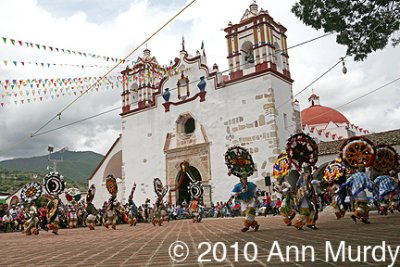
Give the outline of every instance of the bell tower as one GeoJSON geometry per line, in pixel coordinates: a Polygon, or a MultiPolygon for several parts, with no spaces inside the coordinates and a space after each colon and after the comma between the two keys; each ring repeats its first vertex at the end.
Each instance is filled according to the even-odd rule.
{"type": "Polygon", "coordinates": [[[238,79],[242,77],[250,74],[268,71],[272,71],[283,77],[290,79],[290,75],[287,50],[286,33],[287,29],[279,23],[275,22],[273,18],[269,15],[268,11],[259,8],[255,0],[245,12],[237,25],[230,22],[225,30],[228,50],[228,60],[230,71],[229,75],[232,80],[238,79]]]}
{"type": "Polygon", "coordinates": [[[143,56],[138,58],[137,62],[131,67],[127,66],[125,70],[121,72],[123,78],[122,85],[123,83],[122,104],[122,111],[121,115],[125,115],[140,110],[142,110],[155,105],[155,95],[160,93],[160,84],[163,77],[163,68],[158,63],[155,57],[151,56],[151,52],[147,47],[143,52],[143,56]]]}

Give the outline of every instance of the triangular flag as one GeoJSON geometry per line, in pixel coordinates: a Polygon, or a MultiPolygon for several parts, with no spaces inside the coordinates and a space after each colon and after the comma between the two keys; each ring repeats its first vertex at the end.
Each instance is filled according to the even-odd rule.
{"type": "Polygon", "coordinates": [[[2,38],[5,44],[6,44],[7,38],[4,37],[2,38]]]}
{"type": "Polygon", "coordinates": [[[10,39],[11,42],[14,46],[15,44],[15,40],[14,39],[10,39]]]}
{"type": "Polygon", "coordinates": [[[23,46],[23,42],[19,40],[18,43],[21,45],[19,46],[23,46]]]}

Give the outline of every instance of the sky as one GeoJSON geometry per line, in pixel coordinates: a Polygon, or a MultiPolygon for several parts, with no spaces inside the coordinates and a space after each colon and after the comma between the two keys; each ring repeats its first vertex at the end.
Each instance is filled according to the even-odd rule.
{"type": "MultiPolygon", "coordinates": [[[[137,47],[187,4],[192,1],[176,0],[167,1],[161,0],[19,0],[15,1],[0,1],[0,37],[8,38],[6,43],[0,38],[0,80],[51,79],[64,78],[97,77],[107,74],[114,78],[127,64],[121,65],[112,70],[116,63],[104,60],[103,56],[122,59],[137,49],[127,60],[135,61],[146,47],[137,47]],[[100,59],[35,48],[35,44],[49,46],[101,56],[100,59]],[[23,46],[10,44],[10,39],[23,41],[23,46]],[[34,43],[33,47],[26,47],[25,42],[34,43]],[[50,67],[39,65],[44,62],[51,63],[50,67]]],[[[8,96],[0,85],[0,102],[9,103],[0,108],[0,160],[13,158],[37,156],[46,154],[48,145],[52,144],[56,150],[66,147],[73,151],[94,151],[104,155],[121,132],[119,110],[45,134],[45,132],[121,106],[121,88],[101,87],[97,92],[93,90],[78,99],[56,119],[51,120],[77,97],[70,91],[62,96],[27,103],[27,99],[35,96],[18,95],[8,96]],[[42,135],[29,137],[39,130],[42,135]]],[[[335,108],[400,77],[400,47],[394,48],[389,44],[385,49],[372,53],[363,62],[355,62],[350,58],[346,59],[347,74],[342,74],[341,64],[301,93],[297,94],[345,55],[345,47],[337,44],[333,34],[316,41],[288,50],[291,75],[294,80],[293,91],[302,109],[308,107],[308,99],[313,89],[320,97],[321,105],[335,108]]],[[[166,65],[178,55],[181,48],[182,35],[185,39],[185,47],[189,54],[195,54],[204,41],[209,66],[218,63],[220,70],[227,70],[227,48],[223,29],[231,22],[237,24],[253,0],[198,0],[146,43],[148,47],[161,65],[166,65]]],[[[400,128],[400,81],[339,109],[352,123],[372,132],[381,132],[400,128]]],[[[267,10],[272,17],[286,27],[289,47],[325,34],[305,25],[290,12],[295,0],[257,0],[258,7],[267,10]]],[[[35,97],[39,98],[37,90],[35,97]]]]}

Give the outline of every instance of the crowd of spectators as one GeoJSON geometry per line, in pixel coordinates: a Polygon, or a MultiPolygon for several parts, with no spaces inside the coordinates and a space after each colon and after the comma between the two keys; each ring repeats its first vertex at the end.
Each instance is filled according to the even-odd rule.
{"type": "MultiPolygon", "coordinates": [[[[10,206],[6,204],[0,204],[0,229],[4,232],[11,232],[22,231],[24,223],[29,217],[29,211],[28,204],[17,203],[10,206]]],[[[205,205],[200,205],[200,213],[202,218],[214,218],[235,217],[242,216],[241,209],[239,202],[225,203],[227,202],[218,202],[209,206],[205,205]]],[[[69,215],[71,211],[76,212],[77,218],[77,227],[86,227],[85,221],[87,214],[84,202],[77,202],[72,204],[61,203],[58,210],[60,224],[60,228],[67,228],[69,215]]],[[[190,219],[191,215],[189,212],[189,203],[184,201],[178,205],[170,205],[166,202],[164,207],[167,212],[168,216],[167,220],[173,220],[190,219]]],[[[268,198],[264,198],[258,202],[257,211],[257,215],[265,216],[269,214],[276,215],[278,212],[280,201],[274,202],[268,198]]],[[[139,206],[137,210],[137,221],[141,223],[150,221],[151,210],[149,202],[139,206]]],[[[121,224],[128,223],[129,204],[118,206],[117,213],[117,223],[121,224]]],[[[40,221],[39,225],[42,230],[47,230],[47,206],[44,204],[37,208],[40,221]]],[[[103,206],[98,209],[97,220],[97,225],[102,225],[105,219],[106,209],[106,201],[103,206]]]]}

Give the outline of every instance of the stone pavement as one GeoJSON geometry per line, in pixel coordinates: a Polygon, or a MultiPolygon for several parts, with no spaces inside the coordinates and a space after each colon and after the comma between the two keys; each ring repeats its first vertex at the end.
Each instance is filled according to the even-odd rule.
{"type": "MultiPolygon", "coordinates": [[[[93,232],[85,228],[60,230],[58,236],[42,230],[38,236],[27,236],[17,233],[0,233],[0,266],[170,266],[390,266],[392,262],[390,255],[400,248],[400,213],[390,214],[386,217],[380,216],[372,211],[370,225],[354,222],[347,216],[337,221],[333,213],[323,212],[318,223],[319,230],[313,231],[307,228],[303,231],[299,231],[292,227],[284,226],[280,216],[272,217],[256,217],[261,225],[259,232],[250,231],[245,233],[240,232],[243,218],[206,219],[197,225],[188,220],[169,222],[160,227],[149,224],[139,224],[135,227],[120,225],[115,230],[98,227],[93,232]],[[186,259],[179,262],[171,260],[169,251],[171,244],[177,240],[185,242],[189,251],[186,259]],[[339,248],[340,240],[345,249],[345,262],[342,262],[342,252],[339,248]],[[355,262],[350,262],[348,251],[352,252],[351,256],[355,262]],[[364,248],[369,246],[368,250],[364,254],[364,248]],[[356,256],[360,249],[360,259],[356,256]],[[338,263],[333,261],[338,256],[338,263]],[[288,247],[291,253],[286,254],[288,247]],[[296,258],[296,248],[299,252],[296,258]],[[385,245],[384,252],[381,245],[385,245]],[[331,242],[329,247],[327,241],[331,242]]],[[[181,244],[170,252],[180,256],[186,256],[185,246],[181,244]]],[[[398,256],[393,266],[400,266],[400,256],[398,256]]],[[[178,261],[183,259],[176,257],[178,261]]]]}

